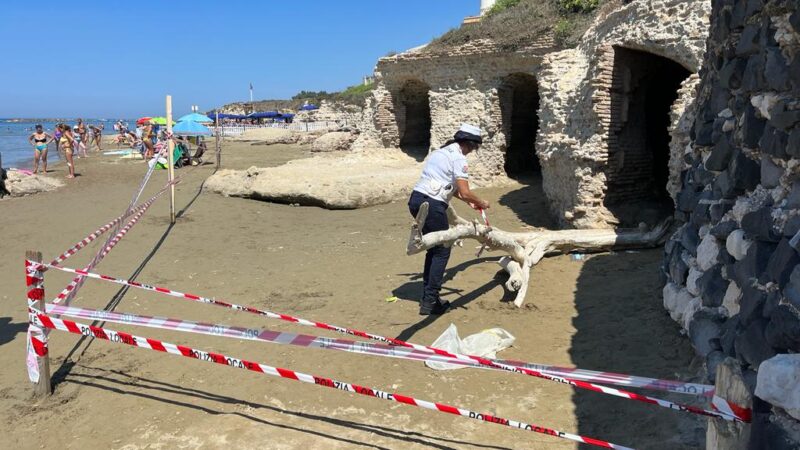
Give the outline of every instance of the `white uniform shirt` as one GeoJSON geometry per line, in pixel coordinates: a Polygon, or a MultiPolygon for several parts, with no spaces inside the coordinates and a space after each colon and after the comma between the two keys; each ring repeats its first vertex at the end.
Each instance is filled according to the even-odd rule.
{"type": "Polygon", "coordinates": [[[456,188],[456,179],[468,179],[468,167],[466,158],[462,153],[459,143],[454,143],[443,148],[434,151],[428,157],[419,180],[413,190],[422,193],[440,201],[449,202],[456,188]]]}

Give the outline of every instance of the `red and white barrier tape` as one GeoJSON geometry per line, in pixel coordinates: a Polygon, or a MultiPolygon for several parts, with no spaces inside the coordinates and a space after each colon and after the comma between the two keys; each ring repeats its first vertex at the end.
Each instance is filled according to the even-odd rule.
{"type": "MultiPolygon", "coordinates": [[[[85,267],[86,270],[90,270],[106,256],[121,240],[127,233],[139,220],[149,208],[151,203],[139,210],[123,228],[102,248],[98,258],[85,267]]],[[[68,304],[74,296],[83,280],[83,276],[77,276],[59,293],[53,303],[58,304],[62,302],[68,304]]]]}
{"type": "MultiPolygon", "coordinates": [[[[119,222],[128,217],[128,216],[124,214],[99,228],[53,260],[50,264],[60,264],[95,240],[119,222]]],[[[135,210],[137,210],[144,205],[139,205],[135,210]]]]}
{"type": "Polygon", "coordinates": [[[712,396],[712,407],[721,412],[737,417],[741,418],[742,421],[748,423],[752,421],[752,410],[728,401],[716,395],[712,396]]]}
{"type": "MultiPolygon", "coordinates": [[[[26,338],[26,364],[29,380],[34,383],[38,382],[40,377],[39,364],[39,358],[48,354],[47,339],[47,335],[44,329],[29,321],[26,338]]],[[[44,298],[44,286],[41,266],[33,266],[31,262],[26,260],[25,264],[26,276],[26,286],[27,302],[29,311],[37,306],[37,302],[44,298]]]]}
{"type": "Polygon", "coordinates": [[[455,415],[548,435],[600,447],[624,450],[632,449],[605,441],[564,432],[536,425],[472,411],[445,404],[422,400],[399,394],[386,392],[376,389],[262,364],[232,357],[222,354],[209,352],[158,340],[145,338],[114,330],[77,323],[72,321],[54,318],[40,313],[33,313],[31,319],[39,326],[85,336],[90,336],[116,343],[143,348],[247,370],[281,378],[328,387],[394,402],[401,403],[455,415]]]}
{"type": "Polygon", "coordinates": [[[320,328],[378,340],[419,350],[432,352],[438,355],[453,359],[471,362],[501,370],[519,373],[556,382],[567,384],[580,388],[676,410],[734,421],[743,419],[737,416],[732,416],[724,412],[709,410],[689,405],[679,404],[671,401],[595,384],[573,378],[556,375],[525,367],[511,365],[477,356],[456,354],[435,348],[370,334],[363,332],[330,325],[318,322],[312,322],[290,316],[232,304],[190,294],[183,293],[160,287],[156,287],[103,275],[51,265],[48,267],[84,276],[165,294],[170,296],[223,306],[233,309],[256,313],[267,317],[276,318],[300,324],[314,326],[320,328]]]}
{"type": "Polygon", "coordinates": [[[255,329],[197,322],[171,318],[146,316],[110,311],[46,304],[46,313],[57,316],[91,320],[100,320],[113,323],[142,326],[150,328],[218,336],[276,344],[297,346],[311,348],[336,350],[352,353],[401,359],[419,362],[427,361],[453,364],[469,367],[495,370],[490,367],[482,366],[476,363],[452,359],[427,352],[385,344],[364,342],[274,331],[266,329],[255,329]]]}

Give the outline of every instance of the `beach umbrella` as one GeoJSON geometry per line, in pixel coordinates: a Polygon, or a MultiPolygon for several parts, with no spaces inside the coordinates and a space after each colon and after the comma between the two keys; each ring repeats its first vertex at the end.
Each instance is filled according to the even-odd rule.
{"type": "Polygon", "coordinates": [[[187,121],[193,121],[199,123],[209,123],[214,121],[212,119],[204,115],[196,113],[192,113],[183,116],[177,120],[180,122],[187,121]]]}
{"type": "MultiPolygon", "coordinates": [[[[154,117],[150,119],[150,122],[157,125],[161,125],[165,126],[167,125],[167,121],[166,117],[154,117]]],[[[173,123],[174,125],[174,120],[173,123]]]]}
{"type": "Polygon", "coordinates": [[[210,135],[211,131],[206,127],[198,122],[188,120],[186,121],[182,121],[173,127],[173,134],[183,136],[197,136],[210,135]]]}
{"type": "Polygon", "coordinates": [[[136,122],[137,125],[141,125],[146,123],[150,121],[152,119],[149,117],[141,117],[143,118],[139,118],[136,122]]]}

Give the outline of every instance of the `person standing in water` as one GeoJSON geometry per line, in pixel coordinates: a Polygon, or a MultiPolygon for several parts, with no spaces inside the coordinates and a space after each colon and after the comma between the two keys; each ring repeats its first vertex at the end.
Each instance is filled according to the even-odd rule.
{"type": "MultiPolygon", "coordinates": [[[[429,211],[421,232],[425,234],[437,231],[447,230],[449,226],[447,215],[450,200],[453,196],[469,204],[475,210],[489,209],[489,202],[482,200],[470,190],[467,159],[468,154],[478,149],[482,142],[481,131],[478,127],[463,123],[452,139],[447,142],[439,149],[432,152],[427,158],[420,178],[415,186],[408,202],[409,210],[412,216],[416,217],[423,203],[428,203],[429,211]]],[[[423,274],[423,294],[420,303],[419,315],[437,315],[445,313],[451,304],[446,301],[442,301],[440,297],[444,274],[452,248],[440,245],[427,249],[423,274]]]]}
{"type": "Polygon", "coordinates": [[[38,123],[35,127],[35,132],[29,136],[29,143],[34,147],[34,155],[33,174],[38,173],[39,162],[41,158],[43,169],[43,173],[47,174],[47,162],[48,144],[55,139],[43,131],[43,126],[38,123]]]}

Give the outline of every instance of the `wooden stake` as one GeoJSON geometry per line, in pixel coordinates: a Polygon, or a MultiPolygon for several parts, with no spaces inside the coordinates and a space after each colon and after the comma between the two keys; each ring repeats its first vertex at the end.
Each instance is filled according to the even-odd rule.
{"type": "Polygon", "coordinates": [[[168,177],[170,184],[170,220],[173,225],[176,221],[175,210],[175,187],[173,183],[174,179],[174,167],[175,163],[174,158],[174,143],[172,139],[172,100],[171,95],[166,95],[166,114],[167,124],[168,146],[168,177]]]}
{"type": "MultiPolygon", "coordinates": [[[[41,398],[51,395],[51,379],[49,357],[49,352],[42,356],[37,356],[37,361],[39,374],[39,378],[34,388],[34,396],[41,398]]],[[[44,288],[43,272],[37,270],[36,274],[39,280],[34,280],[26,276],[27,289],[29,302],[33,301],[36,309],[45,313],[44,288]]],[[[26,251],[26,259],[35,262],[42,262],[42,253],[37,251],[29,251],[26,251]]],[[[40,329],[42,334],[36,337],[41,339],[44,343],[45,350],[48,350],[46,331],[40,329]]]]}

